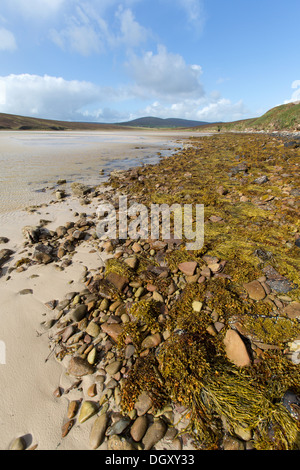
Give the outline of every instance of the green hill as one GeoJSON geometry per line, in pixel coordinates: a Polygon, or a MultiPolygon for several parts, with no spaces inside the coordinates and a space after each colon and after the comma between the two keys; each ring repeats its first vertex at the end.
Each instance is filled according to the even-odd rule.
{"type": "Polygon", "coordinates": [[[283,130],[290,131],[300,131],[300,102],[294,102],[272,108],[263,115],[261,117],[228,123],[222,125],[222,130],[232,130],[243,131],[250,130],[279,131],[283,130]]]}

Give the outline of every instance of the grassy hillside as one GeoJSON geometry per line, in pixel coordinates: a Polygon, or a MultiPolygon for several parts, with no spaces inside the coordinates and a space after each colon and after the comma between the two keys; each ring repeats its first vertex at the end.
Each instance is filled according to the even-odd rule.
{"type": "Polygon", "coordinates": [[[123,129],[123,127],[111,124],[88,123],[78,122],[68,122],[34,118],[0,113],[0,130],[43,130],[50,131],[85,130],[100,130],[119,129],[123,129]]]}
{"type": "Polygon", "coordinates": [[[255,130],[278,131],[283,130],[296,131],[300,131],[300,102],[296,102],[275,107],[271,109],[259,118],[248,119],[246,120],[229,123],[222,125],[222,130],[255,130]]]}

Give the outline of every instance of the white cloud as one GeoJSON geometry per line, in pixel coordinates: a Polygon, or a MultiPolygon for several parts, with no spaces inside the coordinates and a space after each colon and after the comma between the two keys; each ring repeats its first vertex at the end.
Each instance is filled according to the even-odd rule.
{"type": "Polygon", "coordinates": [[[152,96],[166,100],[172,100],[176,97],[201,96],[205,93],[199,79],[202,70],[199,65],[189,65],[184,61],[183,57],[178,54],[169,53],[165,46],[158,46],[157,54],[150,52],[145,53],[142,57],[133,56],[127,66],[128,72],[135,81],[134,91],[138,95],[146,97],[152,96]]]}
{"type": "Polygon", "coordinates": [[[288,103],[300,101],[300,80],[296,80],[292,82],[291,88],[294,90],[295,90],[292,94],[291,98],[285,101],[284,104],[288,104],[288,103]]]}
{"type": "Polygon", "coordinates": [[[90,82],[78,81],[75,80],[69,81],[59,77],[43,76],[24,74],[19,75],[12,75],[0,77],[1,100],[0,101],[0,112],[15,114],[48,118],[55,119],[75,119],[81,116],[84,108],[92,103],[99,101],[103,98],[104,91],[90,82]]]}
{"type": "Polygon", "coordinates": [[[120,23],[120,34],[116,41],[129,47],[133,47],[137,46],[145,41],[149,34],[146,28],[145,28],[137,22],[132,12],[129,8],[125,9],[121,6],[119,6],[116,15],[120,23]]]}
{"type": "Polygon", "coordinates": [[[209,122],[232,121],[245,118],[247,111],[242,101],[233,104],[230,100],[221,97],[215,98],[212,96],[206,96],[199,99],[185,99],[168,105],[160,101],[155,101],[150,105],[143,109],[139,110],[138,116],[154,116],[164,118],[169,117],[196,120],[209,122]]]}
{"type": "Polygon", "coordinates": [[[17,45],[16,40],[14,34],[10,31],[4,28],[0,28],[0,51],[13,51],[17,49],[17,45]]]}

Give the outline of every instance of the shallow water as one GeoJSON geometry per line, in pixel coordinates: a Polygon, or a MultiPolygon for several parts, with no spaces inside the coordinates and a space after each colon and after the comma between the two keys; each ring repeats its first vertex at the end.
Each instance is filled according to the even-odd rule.
{"type": "Polygon", "coordinates": [[[124,169],[145,163],[156,163],[160,158],[158,151],[164,156],[172,153],[175,147],[180,146],[178,139],[189,137],[186,133],[179,135],[173,132],[153,131],[135,131],[67,132],[38,132],[0,131],[0,221],[3,214],[7,214],[30,205],[37,205],[51,200],[59,179],[66,179],[68,184],[75,181],[91,185],[99,184],[105,180],[110,172],[115,169],[124,169]],[[100,170],[104,170],[104,175],[100,175],[100,170]]]}

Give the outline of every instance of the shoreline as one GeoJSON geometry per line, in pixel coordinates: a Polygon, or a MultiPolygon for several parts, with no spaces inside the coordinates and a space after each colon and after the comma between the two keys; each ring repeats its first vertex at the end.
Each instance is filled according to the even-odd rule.
{"type": "MultiPolygon", "coordinates": [[[[0,447],[7,449],[15,438],[25,436],[26,448],[72,450],[97,448],[115,450],[143,449],[152,443],[156,449],[183,450],[194,449],[192,436],[186,432],[179,438],[169,425],[182,418],[182,430],[190,421],[184,417],[189,411],[186,402],[165,404],[161,413],[151,409],[155,405],[148,395],[139,401],[139,405],[122,417],[120,413],[120,392],[137,359],[152,358],[152,352],[165,348],[178,338],[171,328],[173,324],[172,310],[185,292],[194,292],[194,307],[188,302],[185,307],[199,324],[192,325],[184,312],[179,320],[189,335],[201,332],[201,338],[207,346],[226,338],[228,366],[233,363],[246,369],[264,355],[264,351],[283,350],[277,345],[252,337],[233,315],[226,321],[225,312],[216,317],[217,304],[213,304],[204,295],[203,288],[219,286],[221,298],[216,290],[213,295],[221,301],[222,295],[230,295],[236,311],[246,302],[248,308],[261,307],[261,300],[270,299],[278,312],[297,304],[290,291],[279,293],[267,287],[268,278],[260,276],[244,263],[244,271],[249,268],[250,278],[245,280],[247,285],[254,282],[260,294],[253,299],[254,293],[226,290],[238,272],[227,270],[232,260],[216,255],[218,250],[199,253],[195,259],[189,253],[172,264],[171,257],[182,250],[170,243],[99,242],[94,235],[95,211],[103,195],[116,202],[117,193],[125,191],[131,199],[146,203],[155,195],[156,202],[162,202],[181,191],[187,201],[194,195],[192,181],[199,183],[195,155],[200,151],[205,161],[210,150],[207,137],[197,136],[178,153],[164,159],[155,165],[147,165],[112,174],[107,185],[95,188],[95,193],[84,195],[92,204],[81,205],[80,200],[72,197],[40,208],[28,216],[29,225],[38,225],[39,219],[52,221],[44,225],[47,235],[39,228],[37,239],[19,247],[10,264],[5,264],[5,270],[18,259],[24,261],[10,272],[6,271],[0,280],[0,293],[4,300],[1,320],[7,329],[2,339],[7,346],[7,365],[2,367],[10,367],[11,376],[1,383],[2,409],[0,447]],[[132,304],[154,300],[160,304],[159,324],[162,328],[157,331],[151,319],[141,316],[139,327],[146,333],[144,347],[131,340],[118,349],[120,328],[134,327],[132,304]],[[109,259],[116,260],[109,267],[116,278],[129,276],[124,291],[115,285],[117,293],[99,296],[99,288],[106,279],[109,259]],[[97,370],[80,376],[68,374],[74,352],[97,370]],[[39,258],[33,255],[40,244],[54,247],[49,259],[44,265],[43,251],[39,258]],[[132,437],[132,427],[140,417],[139,424],[145,428],[144,436],[135,442],[132,437]],[[77,414],[68,410],[68,402],[82,404],[77,414]],[[72,242],[74,250],[57,251],[68,240],[72,242]],[[251,356],[240,336],[241,332],[252,345],[251,356]],[[142,257],[148,260],[143,270],[139,271],[135,259],[142,263],[142,257]],[[80,319],[74,311],[79,305],[83,305],[84,315],[80,319]],[[28,356],[34,344],[35,351],[33,362],[28,365],[28,356]],[[153,425],[161,439],[153,442],[153,425]],[[94,424],[102,416],[102,427],[95,430],[94,424]],[[54,356],[60,352],[64,356],[61,364],[54,356]],[[232,351],[233,344],[239,350],[236,357],[232,351]],[[99,305],[106,299],[108,303],[105,309],[99,305]],[[23,350],[15,343],[21,339],[23,350]],[[78,380],[81,384],[68,391],[78,380]],[[150,278],[142,279],[145,270],[150,278]],[[92,327],[99,333],[93,336],[92,327]],[[126,272],[120,275],[121,266],[126,272]],[[58,234],[58,227],[65,229],[58,234]],[[66,347],[70,354],[63,354],[66,347]],[[154,193],[151,184],[156,184],[154,193]],[[59,349],[50,354],[54,347],[59,349]],[[17,316],[12,318],[12,310],[17,316]]],[[[227,194],[224,190],[214,208],[207,202],[206,222],[210,227],[217,224],[217,233],[220,238],[223,219],[218,213],[222,207],[236,202],[240,190],[238,172],[245,178],[245,168],[236,173],[227,194]]],[[[253,445],[254,436],[249,431],[238,429],[236,422],[235,433],[226,431],[223,446],[236,450],[253,445]]],[[[163,363],[159,363],[166,384],[171,387],[173,378],[168,376],[163,363]]],[[[238,164],[225,147],[227,154],[226,168],[238,164]]],[[[248,195],[248,201],[240,201],[248,207],[256,199],[248,195]]],[[[276,281],[289,282],[282,274],[276,281]]],[[[295,157],[292,149],[287,149],[291,159],[295,157]]],[[[215,136],[216,144],[225,136],[215,136]]],[[[128,391],[135,392],[136,381],[128,391]]],[[[291,341],[284,340],[285,350],[291,341]]],[[[211,175],[206,174],[207,181],[212,182],[211,175]]],[[[214,194],[206,187],[210,198],[214,194]]],[[[192,346],[194,336],[188,336],[192,346]]],[[[215,174],[217,184],[221,177],[215,174]]],[[[19,232],[19,241],[25,240],[19,232]]],[[[258,167],[254,167],[253,180],[258,167]]],[[[274,198],[263,205],[272,204],[274,198]]]]}

